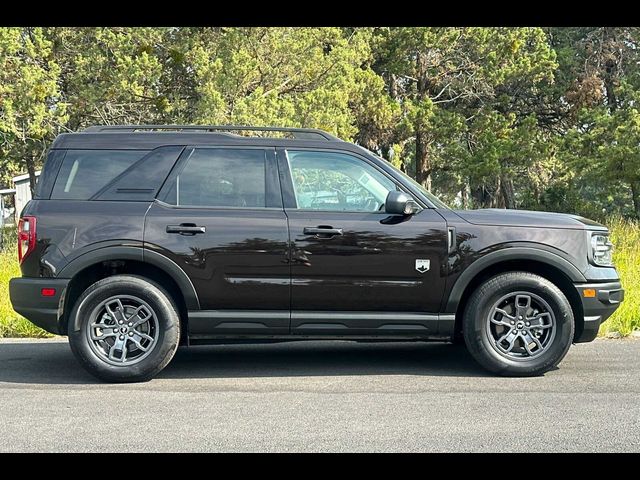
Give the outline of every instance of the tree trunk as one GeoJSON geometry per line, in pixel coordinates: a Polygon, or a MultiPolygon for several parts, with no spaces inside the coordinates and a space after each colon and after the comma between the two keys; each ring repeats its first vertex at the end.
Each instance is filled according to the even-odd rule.
{"type": "Polygon", "coordinates": [[[462,208],[464,209],[468,209],[469,207],[469,184],[465,183],[462,188],[460,192],[462,204],[462,208]]]}
{"type": "Polygon", "coordinates": [[[516,209],[516,202],[514,190],[513,180],[506,175],[507,174],[502,174],[500,180],[500,189],[501,195],[503,200],[504,208],[511,209],[516,209]]]}
{"type": "MultiPolygon", "coordinates": [[[[416,180],[421,184],[430,192],[432,187],[431,180],[431,176],[432,170],[428,153],[428,143],[427,134],[419,119],[415,124],[416,140],[416,180]]],[[[427,76],[426,55],[424,52],[418,52],[416,59],[417,89],[417,100],[421,102],[428,98],[430,84],[427,76]]]]}
{"type": "Polygon", "coordinates": [[[416,136],[416,181],[423,185],[428,191],[431,191],[431,169],[427,147],[425,140],[425,135],[422,131],[417,131],[416,136]]]}
{"type": "MultiPolygon", "coordinates": [[[[603,77],[603,81],[607,98],[607,102],[610,112],[616,111],[618,103],[615,92],[615,87],[617,72],[616,58],[607,58],[604,63],[605,71],[603,77]]],[[[605,45],[610,42],[615,42],[615,33],[613,27],[604,27],[604,37],[603,42],[605,45]]]]}
{"type": "Polygon", "coordinates": [[[474,200],[475,206],[478,208],[486,208],[490,207],[491,200],[491,196],[488,191],[484,185],[471,189],[471,195],[474,200]]]}
{"type": "Polygon", "coordinates": [[[394,73],[389,75],[388,89],[390,97],[395,101],[398,97],[398,86],[397,77],[394,73]]]}
{"type": "Polygon", "coordinates": [[[499,175],[496,179],[496,183],[493,190],[494,194],[492,197],[490,207],[493,208],[505,208],[504,199],[502,192],[502,186],[501,188],[502,182],[501,183],[502,177],[499,175]]]}
{"type": "Polygon", "coordinates": [[[633,204],[635,215],[640,220],[640,181],[632,181],[631,184],[631,188],[633,204]]]}
{"type": "Polygon", "coordinates": [[[614,78],[616,65],[612,62],[608,62],[606,66],[606,72],[603,81],[605,88],[607,100],[607,104],[609,108],[610,112],[614,112],[617,108],[617,100],[615,92],[615,82],[614,78]]]}
{"type": "Polygon", "coordinates": [[[391,151],[392,151],[389,144],[384,143],[380,145],[380,150],[382,158],[391,163],[391,151]]]}
{"type": "Polygon", "coordinates": [[[26,163],[27,171],[29,175],[30,189],[32,198],[34,198],[37,179],[36,174],[36,168],[35,164],[36,162],[34,154],[28,154],[26,157],[26,163]]]}

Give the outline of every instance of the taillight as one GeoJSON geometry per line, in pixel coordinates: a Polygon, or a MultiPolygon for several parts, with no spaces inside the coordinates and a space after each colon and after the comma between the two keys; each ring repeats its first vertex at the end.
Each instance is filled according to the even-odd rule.
{"type": "Polygon", "coordinates": [[[35,249],[36,241],[36,217],[30,216],[25,216],[20,218],[18,226],[18,253],[19,261],[21,264],[28,254],[30,254],[35,249]]]}

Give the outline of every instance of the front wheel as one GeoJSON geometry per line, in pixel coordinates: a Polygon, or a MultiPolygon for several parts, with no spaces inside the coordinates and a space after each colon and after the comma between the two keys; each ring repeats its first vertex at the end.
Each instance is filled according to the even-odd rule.
{"type": "Polygon", "coordinates": [[[77,301],[70,316],[68,329],[70,346],[77,359],[92,374],[100,379],[112,382],[132,382],[149,380],[163,369],[174,356],[180,337],[180,324],[178,311],[170,296],[158,285],[141,277],[129,275],[117,275],[100,280],[87,288],[77,301]]]}
{"type": "Polygon", "coordinates": [[[482,366],[498,374],[510,376],[533,376],[543,374],[558,365],[568,351],[574,335],[574,318],[570,304],[560,289],[546,278],[527,272],[509,272],[495,276],[484,283],[471,295],[463,316],[463,331],[465,342],[471,354],[482,366]]]}

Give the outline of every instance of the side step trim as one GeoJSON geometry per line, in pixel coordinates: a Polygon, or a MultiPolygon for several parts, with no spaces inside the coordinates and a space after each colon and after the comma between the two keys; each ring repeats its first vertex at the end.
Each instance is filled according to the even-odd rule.
{"type": "Polygon", "coordinates": [[[283,335],[299,336],[348,337],[352,336],[381,337],[431,337],[448,338],[454,334],[455,314],[431,314],[415,312],[374,312],[352,311],[295,311],[291,312],[284,310],[271,311],[253,310],[202,310],[189,312],[189,338],[198,338],[239,336],[245,338],[252,335],[278,336],[283,335]]]}

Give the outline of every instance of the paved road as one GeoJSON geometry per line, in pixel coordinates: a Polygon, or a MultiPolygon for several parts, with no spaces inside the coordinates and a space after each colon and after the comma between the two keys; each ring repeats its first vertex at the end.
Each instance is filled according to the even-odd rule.
{"type": "Polygon", "coordinates": [[[463,348],[438,344],[356,344],[338,342],[200,347],[180,350],[171,365],[156,379],[146,384],[109,385],[96,382],[76,364],[65,340],[1,340],[0,345],[0,451],[476,451],[640,451],[640,340],[602,340],[574,347],[559,368],[539,378],[517,379],[491,377],[477,367],[463,348]]]}

